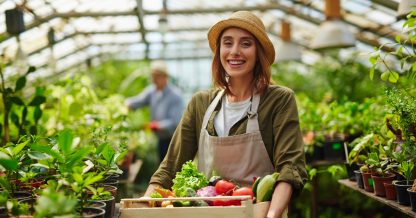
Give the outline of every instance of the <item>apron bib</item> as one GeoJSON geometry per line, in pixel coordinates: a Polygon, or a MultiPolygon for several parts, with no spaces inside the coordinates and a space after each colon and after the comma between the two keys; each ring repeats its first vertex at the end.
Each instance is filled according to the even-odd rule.
{"type": "Polygon", "coordinates": [[[208,179],[212,176],[213,171],[223,178],[237,182],[241,186],[246,186],[251,187],[253,183],[253,177],[265,176],[274,172],[274,167],[270,159],[262,139],[259,128],[257,111],[260,99],[259,95],[253,96],[251,110],[247,113],[248,119],[246,133],[239,135],[229,136],[223,137],[211,136],[206,129],[209,118],[217,105],[224,94],[224,89],[217,94],[213,101],[209,106],[204,116],[200,136],[198,148],[198,169],[205,174],[208,179]]]}

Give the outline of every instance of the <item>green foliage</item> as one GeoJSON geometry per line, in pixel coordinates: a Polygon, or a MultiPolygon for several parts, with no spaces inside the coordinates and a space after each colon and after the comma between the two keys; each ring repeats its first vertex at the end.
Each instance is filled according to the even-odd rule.
{"type": "Polygon", "coordinates": [[[414,63],[416,55],[414,47],[413,49],[413,44],[416,38],[415,24],[416,14],[416,8],[412,8],[412,12],[408,15],[406,20],[403,25],[403,31],[401,31],[407,35],[403,39],[399,34],[395,38],[395,43],[386,43],[376,48],[374,52],[369,59],[372,66],[370,70],[370,79],[373,79],[376,72],[380,74],[380,79],[388,83],[396,84],[401,83],[406,80],[415,82],[416,78],[416,63],[414,63]],[[400,62],[400,72],[397,72],[395,68],[389,63],[389,59],[393,59],[396,60],[396,57],[400,62]],[[394,51],[383,53],[382,48],[387,45],[397,48],[394,51]]]}
{"type": "Polygon", "coordinates": [[[38,126],[38,122],[42,115],[41,105],[46,101],[46,97],[44,96],[41,88],[36,88],[35,92],[31,91],[29,87],[25,88],[28,75],[36,70],[34,67],[29,67],[28,71],[22,75],[17,74],[9,77],[6,82],[1,67],[0,70],[0,95],[1,93],[3,103],[0,108],[0,114],[2,117],[0,125],[1,129],[0,134],[2,137],[2,144],[4,145],[10,141],[16,141],[23,135],[37,134],[38,126]],[[28,103],[23,99],[31,99],[28,103]],[[32,97],[28,96],[30,93],[32,97]],[[9,124],[14,124],[13,126],[9,124]]]}
{"type": "Polygon", "coordinates": [[[375,150],[375,144],[376,136],[374,133],[370,133],[370,134],[360,137],[354,140],[351,144],[353,148],[349,153],[349,162],[352,163],[362,164],[367,158],[369,153],[373,150],[375,150]]]}
{"type": "Polygon", "coordinates": [[[56,190],[56,181],[54,184],[50,184],[50,186],[43,190],[35,206],[35,211],[34,218],[51,218],[55,217],[68,218],[73,218],[77,217],[75,209],[76,209],[77,201],[73,196],[67,195],[63,192],[56,190]]]}
{"type": "Polygon", "coordinates": [[[193,161],[187,161],[187,162],[183,164],[181,171],[176,173],[176,175],[173,181],[172,191],[174,192],[176,196],[180,197],[184,196],[183,197],[187,196],[186,193],[186,189],[189,188],[194,189],[192,190],[197,190],[208,185],[208,181],[204,175],[203,173],[199,172],[196,166],[193,161]]]}
{"type": "Polygon", "coordinates": [[[109,141],[108,136],[111,131],[111,127],[107,128],[102,128],[95,130],[92,134],[92,144],[94,145],[95,151],[90,159],[94,164],[94,170],[100,172],[104,172],[104,174],[112,174],[116,173],[118,174],[122,174],[122,172],[118,166],[118,164],[125,156],[129,151],[125,144],[111,146],[111,141],[109,141]]]}
{"type": "Polygon", "coordinates": [[[404,161],[400,163],[398,169],[399,169],[399,173],[403,176],[404,176],[408,184],[410,184],[410,182],[412,179],[413,175],[414,163],[411,161],[404,161]]]}
{"type": "Polygon", "coordinates": [[[402,89],[394,88],[395,87],[386,89],[387,102],[391,109],[391,113],[397,115],[399,119],[399,123],[402,133],[403,131],[404,140],[411,140],[411,137],[415,135],[416,133],[416,97],[409,94],[409,93],[402,89]]]}
{"type": "Polygon", "coordinates": [[[354,56],[344,59],[333,56],[328,56],[317,62],[312,66],[293,68],[293,64],[280,64],[273,65],[272,72],[272,77],[277,83],[290,87],[298,94],[303,93],[316,102],[321,102],[322,100],[331,101],[335,100],[339,102],[342,102],[347,100],[361,102],[366,98],[375,97],[382,91],[377,83],[368,83],[365,79],[369,68],[357,61],[356,56],[354,56]]]}
{"type": "Polygon", "coordinates": [[[112,94],[116,93],[120,94],[124,96],[132,96],[138,93],[146,86],[150,83],[150,70],[148,61],[121,61],[111,60],[104,63],[97,67],[93,68],[89,70],[88,74],[94,82],[93,81],[93,85],[96,91],[98,96],[103,97],[107,97],[112,94]]]}
{"type": "Polygon", "coordinates": [[[318,103],[300,94],[298,103],[301,128],[305,133],[311,131],[316,133],[315,139],[312,143],[325,140],[322,136],[333,138],[337,137],[342,139],[368,133],[379,129],[383,124],[379,117],[383,117],[386,112],[379,99],[375,98],[370,99],[366,99],[362,102],[343,101],[343,102],[333,101],[329,103],[324,101],[318,103]]]}

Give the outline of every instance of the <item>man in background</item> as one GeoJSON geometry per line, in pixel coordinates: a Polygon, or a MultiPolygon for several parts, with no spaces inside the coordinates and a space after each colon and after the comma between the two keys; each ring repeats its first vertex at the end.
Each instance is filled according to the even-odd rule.
{"type": "Polygon", "coordinates": [[[161,61],[154,61],[151,65],[151,76],[153,84],[148,86],[140,93],[136,96],[132,97],[126,99],[125,103],[130,110],[133,110],[141,108],[145,106],[150,106],[151,120],[148,126],[157,136],[158,140],[159,160],[162,162],[166,154],[169,144],[173,134],[182,116],[184,105],[180,90],[168,81],[169,79],[165,62],[161,61]]]}

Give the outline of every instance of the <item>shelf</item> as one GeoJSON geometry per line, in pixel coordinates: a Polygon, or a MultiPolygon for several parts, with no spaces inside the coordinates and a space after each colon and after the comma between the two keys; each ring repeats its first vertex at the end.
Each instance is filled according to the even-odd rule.
{"type": "Polygon", "coordinates": [[[355,181],[351,181],[347,179],[342,179],[344,180],[338,180],[339,183],[348,187],[369,197],[389,206],[411,217],[416,217],[416,212],[412,211],[410,206],[405,206],[401,205],[395,201],[391,200],[388,200],[385,198],[377,196],[372,192],[368,192],[363,189],[360,189],[355,181]]]}

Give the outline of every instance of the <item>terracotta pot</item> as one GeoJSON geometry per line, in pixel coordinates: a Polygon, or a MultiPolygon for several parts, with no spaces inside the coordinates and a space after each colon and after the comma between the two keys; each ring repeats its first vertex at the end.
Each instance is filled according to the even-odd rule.
{"type": "Polygon", "coordinates": [[[395,175],[393,174],[388,174],[390,175],[383,176],[379,176],[371,175],[372,180],[373,178],[374,184],[374,189],[375,195],[383,197],[386,195],[385,190],[385,188],[383,184],[385,182],[391,183],[395,178],[395,175]]]}
{"type": "Polygon", "coordinates": [[[390,181],[390,183],[386,182],[383,183],[385,189],[386,195],[386,199],[391,200],[396,200],[396,190],[394,186],[390,181]]]}
{"type": "Polygon", "coordinates": [[[374,190],[373,186],[374,184],[372,177],[371,179],[371,174],[372,173],[362,172],[361,173],[363,179],[364,189],[368,192],[373,192],[374,190]]]}

